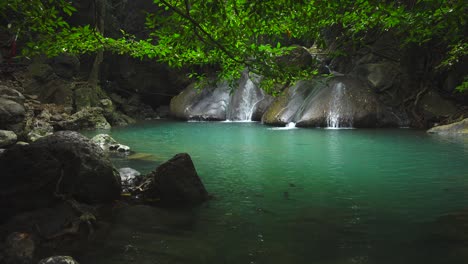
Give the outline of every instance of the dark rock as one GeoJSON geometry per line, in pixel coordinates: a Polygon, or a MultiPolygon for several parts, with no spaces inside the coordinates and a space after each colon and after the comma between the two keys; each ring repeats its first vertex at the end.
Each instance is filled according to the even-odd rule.
{"type": "Polygon", "coordinates": [[[100,148],[78,132],[62,131],[49,136],[41,138],[27,146],[15,146],[7,150],[0,158],[0,198],[0,207],[5,209],[7,215],[22,211],[51,206],[58,201],[58,197],[72,197],[81,202],[90,203],[110,202],[119,198],[120,190],[120,183],[118,173],[100,148]]]}
{"type": "Polygon", "coordinates": [[[154,185],[144,194],[154,198],[159,198],[162,204],[170,206],[180,206],[195,205],[203,202],[208,199],[208,194],[200,178],[197,173],[193,163],[190,157],[187,153],[181,153],[176,155],[172,158],[159,166],[154,172],[150,173],[154,185]]]}
{"type": "Polygon", "coordinates": [[[9,146],[14,144],[17,140],[17,135],[12,131],[4,130],[0,130],[0,148],[9,146]]]}
{"type": "Polygon", "coordinates": [[[35,249],[35,244],[31,234],[27,233],[14,232],[7,236],[5,250],[4,254],[5,258],[4,263],[9,264],[28,264],[32,263],[33,258],[35,249]]]}
{"type": "Polygon", "coordinates": [[[0,129],[12,130],[16,133],[22,130],[23,126],[21,124],[25,117],[25,110],[24,106],[14,101],[2,98],[0,98],[0,129]]]}
{"type": "Polygon", "coordinates": [[[59,76],[63,78],[70,79],[75,76],[78,71],[80,67],[80,62],[78,58],[76,56],[67,54],[62,54],[58,56],[53,58],[52,58],[49,62],[55,73],[59,76]]]}
{"type": "Polygon", "coordinates": [[[38,264],[80,264],[76,260],[69,256],[53,256],[51,257],[50,257],[40,260],[38,264]]]}
{"type": "Polygon", "coordinates": [[[33,63],[28,66],[28,73],[33,79],[38,81],[39,82],[43,83],[51,80],[57,78],[52,67],[50,65],[42,63],[33,63]]]}

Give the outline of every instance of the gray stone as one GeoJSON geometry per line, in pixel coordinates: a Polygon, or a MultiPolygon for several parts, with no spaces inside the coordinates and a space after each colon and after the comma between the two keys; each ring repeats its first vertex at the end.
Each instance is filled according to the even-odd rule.
{"type": "Polygon", "coordinates": [[[0,148],[9,146],[14,144],[17,140],[17,135],[12,131],[4,130],[0,130],[0,148]]]}
{"type": "Polygon", "coordinates": [[[69,256],[53,256],[41,260],[37,263],[39,264],[80,264],[76,260],[69,256]]]}
{"type": "Polygon", "coordinates": [[[16,132],[21,129],[15,127],[24,120],[25,116],[25,110],[24,106],[14,101],[2,98],[0,98],[0,129],[7,129],[12,130],[16,132]]]}
{"type": "Polygon", "coordinates": [[[432,128],[427,131],[429,133],[439,134],[446,135],[452,135],[456,134],[461,135],[468,135],[468,118],[465,118],[464,120],[446,125],[438,126],[432,128]]]}
{"type": "Polygon", "coordinates": [[[60,201],[59,196],[72,197],[81,202],[92,203],[111,202],[120,197],[120,177],[100,147],[93,143],[88,139],[77,132],[61,131],[49,136],[41,138],[26,146],[14,146],[8,149],[0,158],[1,179],[0,184],[0,207],[5,208],[4,212],[7,216],[19,212],[39,208],[48,207],[60,201]]]}

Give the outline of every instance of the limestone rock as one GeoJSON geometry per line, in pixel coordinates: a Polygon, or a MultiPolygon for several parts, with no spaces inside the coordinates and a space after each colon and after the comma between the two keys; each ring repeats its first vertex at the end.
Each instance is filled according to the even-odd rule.
{"type": "Polygon", "coordinates": [[[126,153],[130,152],[130,147],[123,145],[119,143],[109,135],[107,134],[99,134],[95,136],[90,140],[100,146],[104,151],[111,151],[122,152],[126,153]]]}
{"type": "Polygon", "coordinates": [[[6,215],[27,210],[51,206],[58,201],[58,196],[63,195],[74,198],[78,201],[89,203],[109,202],[119,198],[120,190],[120,180],[118,174],[102,150],[88,139],[77,132],[61,131],[49,136],[41,138],[26,146],[14,146],[8,149],[0,158],[0,171],[2,171],[0,178],[0,207],[5,209],[6,215]]]}
{"type": "Polygon", "coordinates": [[[155,171],[150,174],[150,177],[152,177],[153,185],[145,194],[151,197],[159,198],[162,204],[170,206],[182,206],[195,205],[203,202],[208,199],[208,194],[200,178],[197,173],[193,163],[190,157],[187,153],[181,153],[174,156],[174,157],[157,167],[155,171]]]}
{"type": "Polygon", "coordinates": [[[428,133],[443,134],[451,134],[468,135],[468,118],[465,118],[464,120],[450,124],[446,125],[438,126],[432,128],[427,131],[428,133]]]}
{"type": "Polygon", "coordinates": [[[50,257],[40,260],[38,264],[80,264],[76,260],[69,256],[53,256],[51,257],[50,257]]]}
{"type": "Polygon", "coordinates": [[[439,93],[433,90],[430,90],[422,97],[418,105],[420,109],[424,114],[426,120],[433,120],[437,121],[444,118],[451,116],[457,112],[457,108],[453,102],[449,100],[442,98],[439,93]]]}
{"type": "Polygon", "coordinates": [[[12,131],[4,130],[0,130],[0,148],[9,146],[13,144],[17,141],[17,135],[12,131]]]}

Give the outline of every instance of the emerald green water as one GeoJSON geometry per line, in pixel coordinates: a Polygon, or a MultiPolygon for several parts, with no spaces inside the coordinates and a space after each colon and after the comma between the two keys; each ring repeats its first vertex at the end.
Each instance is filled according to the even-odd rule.
{"type": "MultiPolygon", "coordinates": [[[[207,122],[191,123],[160,121],[140,124],[110,131],[111,136],[138,153],[151,153],[150,161],[121,159],[114,159],[115,167],[131,167],[145,174],[180,151],[189,153],[207,189],[216,198],[199,207],[189,210],[166,210],[143,206],[122,207],[116,210],[113,223],[105,234],[101,234],[79,258],[84,263],[247,263],[315,263],[319,264],[376,263],[468,263],[468,245],[459,236],[468,237],[468,217],[460,224],[460,212],[468,206],[468,139],[460,137],[440,137],[413,130],[343,130],[307,129],[275,130],[257,123],[237,123],[207,122]],[[440,219],[449,214],[455,214],[447,222],[440,219]]],[[[88,136],[98,133],[90,132],[88,136]]]]}

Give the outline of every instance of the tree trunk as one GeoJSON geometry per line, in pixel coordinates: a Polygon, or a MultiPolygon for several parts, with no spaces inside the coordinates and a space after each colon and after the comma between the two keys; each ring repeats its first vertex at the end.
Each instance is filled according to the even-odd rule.
{"type": "MultiPolygon", "coordinates": [[[[104,35],[105,18],[106,12],[106,0],[94,0],[95,16],[95,27],[97,32],[104,35]]],[[[91,71],[89,76],[88,81],[92,86],[98,85],[99,81],[101,64],[103,61],[103,51],[102,49],[97,52],[91,71]]]]}

